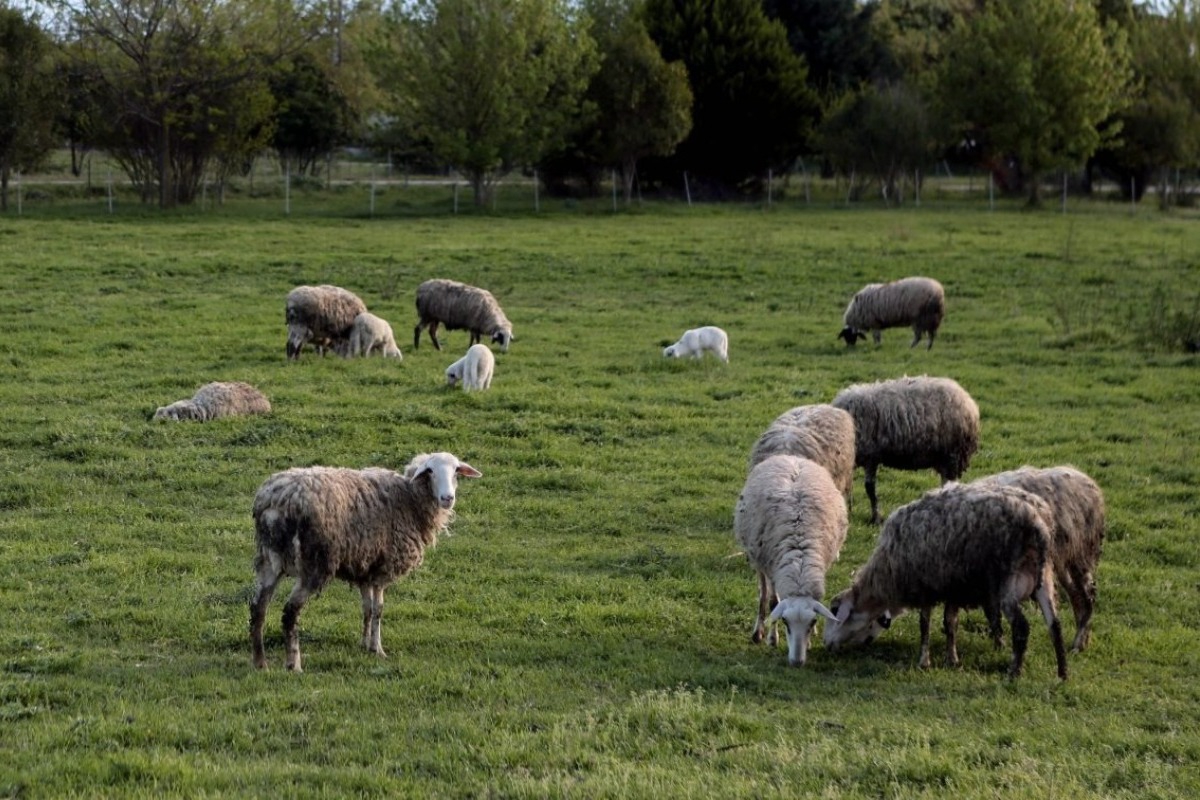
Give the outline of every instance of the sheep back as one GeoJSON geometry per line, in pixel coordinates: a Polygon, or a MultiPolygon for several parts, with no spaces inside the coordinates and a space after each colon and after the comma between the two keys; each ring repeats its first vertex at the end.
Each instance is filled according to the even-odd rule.
{"type": "Polygon", "coordinates": [[[848,412],[828,404],[814,404],[792,408],[778,416],[756,442],[751,451],[749,463],[750,470],[771,455],[785,454],[807,458],[825,468],[830,474],[835,484],[846,498],[851,493],[855,460],[855,432],[853,419],[848,412]]]}

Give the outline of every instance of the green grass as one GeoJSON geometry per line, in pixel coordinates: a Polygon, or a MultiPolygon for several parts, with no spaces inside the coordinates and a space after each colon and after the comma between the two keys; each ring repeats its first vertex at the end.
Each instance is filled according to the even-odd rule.
{"type": "MultiPolygon", "coordinates": [[[[1200,372],[1183,345],[1200,296],[1200,232],[1194,219],[1095,205],[1069,215],[938,209],[691,208],[671,205],[634,212],[381,219],[175,214],[161,216],[60,212],[0,218],[0,796],[703,796],[1189,798],[1200,795],[1197,632],[1200,615],[1200,372]],[[849,383],[919,373],[953,376],[979,401],[984,439],[967,478],[1028,464],[1075,463],[1103,485],[1111,509],[1092,648],[1070,659],[1071,680],[1058,683],[1045,629],[1035,624],[1025,676],[1012,683],[977,611],[964,616],[960,669],[918,670],[916,618],[904,617],[872,649],[833,655],[816,645],[805,669],[788,669],[784,653],[748,643],[756,585],[732,538],[731,517],[752,442],[781,410],[827,400],[849,383]],[[402,466],[415,451],[450,449],[485,474],[460,486],[457,523],[419,569],[388,592],[383,661],[358,649],[358,592],[339,582],[307,606],[301,624],[306,673],[283,672],[278,597],[267,620],[269,672],[250,669],[246,603],[252,579],[252,494],[271,472],[302,464],[402,466]],[[415,285],[437,275],[490,287],[516,326],[489,393],[469,395],[444,389],[441,371],[467,347],[463,332],[449,334],[445,351],[410,347],[415,285]],[[284,359],[283,295],[295,284],[324,282],[350,287],[395,327],[405,360],[284,359]],[[909,350],[906,330],[849,351],[835,337],[847,298],[865,282],[911,274],[935,275],[947,286],[949,314],[933,351],[909,350]],[[150,424],[152,411],[211,380],[249,380],[273,400],[271,416],[200,424],[150,424]],[[732,363],[663,361],[660,347],[701,323],[729,330],[732,363]]],[[[828,582],[839,591],[874,545],[860,477],[846,547],[828,582]]],[[[937,484],[934,474],[882,470],[878,489],[885,512],[937,484]]]]}

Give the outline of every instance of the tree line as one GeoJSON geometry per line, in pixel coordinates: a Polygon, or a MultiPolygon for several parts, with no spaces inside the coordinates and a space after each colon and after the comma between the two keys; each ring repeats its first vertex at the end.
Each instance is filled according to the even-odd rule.
{"type": "Polygon", "coordinates": [[[69,146],[76,175],[91,151],[103,151],[123,170],[144,201],[166,207],[193,202],[206,181],[219,185],[247,171],[256,156],[269,151],[296,174],[319,174],[332,151],[350,145],[378,149],[414,169],[455,169],[470,181],[477,204],[486,203],[497,180],[514,170],[534,170],[550,192],[595,193],[610,175],[618,176],[628,202],[634,191],[686,186],[694,194],[714,197],[759,192],[768,174],[791,172],[799,159],[847,178],[852,191],[877,190],[891,200],[920,182],[920,170],[941,161],[985,165],[1001,188],[1039,201],[1040,176],[1059,168],[1104,173],[1137,199],[1158,176],[1196,165],[1200,154],[1200,19],[1196,0],[1139,5],[1128,0],[404,0],[48,0],[36,7],[0,6],[0,203],[6,208],[10,175],[33,170],[53,147],[69,146]]]}

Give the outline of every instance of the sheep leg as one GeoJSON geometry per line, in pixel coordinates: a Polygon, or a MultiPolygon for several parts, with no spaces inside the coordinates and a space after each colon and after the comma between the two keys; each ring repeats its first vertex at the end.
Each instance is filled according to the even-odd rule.
{"type": "Polygon", "coordinates": [[[918,344],[920,343],[922,336],[919,326],[914,326],[913,330],[914,332],[914,337],[910,345],[910,349],[914,348],[918,344]]]}
{"type": "Polygon", "coordinates": [[[873,340],[876,345],[881,345],[881,329],[876,328],[871,331],[872,332],[873,340]]]}
{"type": "Polygon", "coordinates": [[[419,344],[420,334],[423,326],[423,322],[419,322],[414,328],[413,337],[413,349],[415,350],[419,348],[419,344]]]}
{"type": "Polygon", "coordinates": [[[1069,581],[1064,581],[1064,587],[1071,601],[1076,623],[1076,634],[1070,651],[1078,653],[1086,648],[1090,639],[1091,618],[1093,613],[1096,597],[1096,587],[1094,577],[1089,571],[1071,567],[1069,571],[1069,581]]]}
{"type": "Polygon", "coordinates": [[[1012,658],[1008,672],[1010,678],[1017,678],[1021,673],[1029,635],[1029,625],[1019,606],[1019,600],[1009,599],[1003,604],[1002,609],[1010,624],[1012,633],[1012,658]]]}
{"type": "Polygon", "coordinates": [[[306,585],[304,580],[297,581],[284,607],[282,619],[286,650],[286,666],[288,670],[296,672],[302,671],[298,631],[298,621],[302,608],[314,591],[306,585]]]}
{"type": "Polygon", "coordinates": [[[381,657],[387,657],[381,642],[381,622],[384,605],[384,586],[376,586],[372,591],[371,645],[368,649],[381,657]]]}
{"type": "Polygon", "coordinates": [[[950,667],[957,667],[961,664],[957,648],[957,631],[960,608],[951,604],[947,604],[944,609],[943,620],[943,629],[946,639],[946,665],[950,667]]]}
{"type": "Polygon", "coordinates": [[[766,621],[778,602],[772,583],[766,574],[758,572],[758,609],[751,640],[755,644],[762,642],[764,638],[768,638],[768,644],[774,646],[777,642],[776,626],[772,623],[768,634],[768,625],[766,621]]]}
{"type": "Polygon", "coordinates": [[[363,621],[361,644],[363,648],[369,651],[372,650],[371,627],[373,612],[373,587],[363,584],[358,586],[360,592],[363,621]]]}
{"type": "Polygon", "coordinates": [[[995,601],[990,601],[984,604],[983,609],[989,628],[989,633],[991,637],[995,648],[999,649],[1003,647],[1003,635],[1002,618],[999,606],[995,601]]]}
{"type": "Polygon", "coordinates": [[[864,467],[865,481],[864,479],[866,493],[869,499],[871,507],[871,522],[874,524],[880,524],[881,520],[878,510],[878,504],[876,492],[876,478],[878,465],[871,465],[864,467]]]}
{"type": "Polygon", "coordinates": [[[1068,676],[1065,645],[1062,637],[1061,626],[1057,613],[1053,582],[1050,578],[1049,570],[1047,568],[1045,578],[1033,595],[1036,600],[1048,627],[1055,654],[1057,666],[1057,673],[1060,680],[1066,680],[1068,676]]]}
{"type": "Polygon", "coordinates": [[[436,350],[442,350],[441,345],[437,337],[437,331],[439,322],[435,320],[429,324],[429,335],[436,350]]]}
{"type": "Polygon", "coordinates": [[[265,669],[267,664],[263,642],[263,633],[266,611],[283,571],[281,561],[272,552],[258,558],[257,587],[255,598],[250,605],[250,635],[254,668],[265,669]]]}
{"type": "Polygon", "coordinates": [[[930,650],[930,622],[932,610],[932,606],[924,606],[920,608],[919,617],[920,645],[919,666],[923,669],[927,669],[931,667],[930,650]]]}

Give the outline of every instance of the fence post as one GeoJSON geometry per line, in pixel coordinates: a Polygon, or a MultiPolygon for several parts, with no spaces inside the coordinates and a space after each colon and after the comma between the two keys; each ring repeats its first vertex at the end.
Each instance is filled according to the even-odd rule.
{"type": "Polygon", "coordinates": [[[290,159],[285,159],[285,170],[284,174],[285,186],[285,216],[290,216],[290,159]]]}
{"type": "Polygon", "coordinates": [[[113,212],[113,187],[111,170],[109,170],[107,176],[107,198],[108,212],[111,216],[113,212]]]}
{"type": "Polygon", "coordinates": [[[918,167],[915,171],[914,180],[914,192],[915,206],[919,208],[921,204],[920,193],[920,189],[921,185],[920,180],[920,171],[918,167]]]}
{"type": "Polygon", "coordinates": [[[687,173],[688,172],[684,171],[683,176],[685,184],[685,192],[689,208],[692,204],[692,201],[690,193],[690,186],[687,173]]]}
{"type": "Polygon", "coordinates": [[[768,188],[767,205],[768,209],[772,208],[773,196],[772,190],[773,178],[773,170],[769,168],[768,173],[768,183],[767,190],[768,188]]]}
{"type": "Polygon", "coordinates": [[[456,216],[458,212],[458,184],[456,180],[453,184],[453,212],[456,216]]]}
{"type": "Polygon", "coordinates": [[[22,202],[21,179],[21,175],[20,171],[15,172],[16,184],[16,193],[17,213],[18,217],[22,215],[22,202]]]}
{"type": "Polygon", "coordinates": [[[611,170],[612,190],[612,204],[613,212],[616,213],[618,209],[617,200],[617,178],[615,169],[611,170]]]}
{"type": "Polygon", "coordinates": [[[1066,170],[1063,171],[1062,186],[1062,213],[1067,214],[1067,196],[1068,176],[1066,170]]]}
{"type": "Polygon", "coordinates": [[[537,170],[533,169],[534,191],[534,199],[535,213],[540,213],[539,188],[539,182],[537,170]]]}
{"type": "Polygon", "coordinates": [[[989,207],[989,211],[994,211],[994,175],[989,171],[988,176],[988,187],[989,207]]]}

